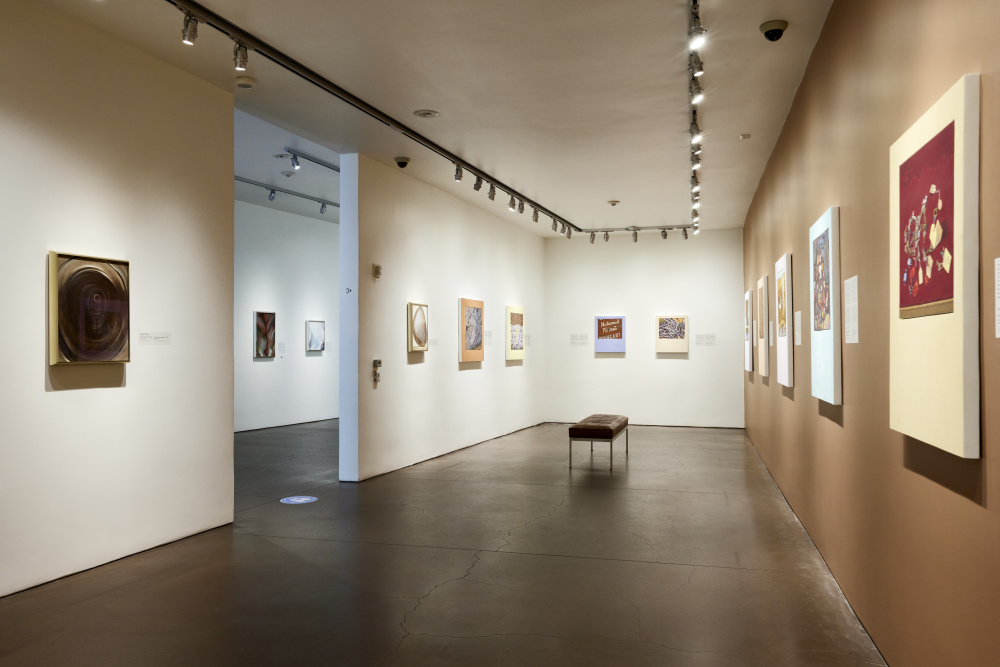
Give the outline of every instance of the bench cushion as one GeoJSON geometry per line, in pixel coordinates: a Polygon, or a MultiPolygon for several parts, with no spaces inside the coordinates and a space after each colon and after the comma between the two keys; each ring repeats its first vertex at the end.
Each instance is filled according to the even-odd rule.
{"type": "Polygon", "coordinates": [[[613,439],[627,427],[628,423],[627,417],[619,415],[599,414],[594,414],[569,427],[569,437],[573,439],[587,440],[592,439],[613,439]]]}

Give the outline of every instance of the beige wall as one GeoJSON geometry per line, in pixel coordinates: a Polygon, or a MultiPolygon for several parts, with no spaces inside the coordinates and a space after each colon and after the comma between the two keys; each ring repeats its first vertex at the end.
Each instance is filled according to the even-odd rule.
{"type": "MultiPolygon", "coordinates": [[[[938,1],[924,0],[836,0],[748,215],[745,231],[745,284],[751,287],[762,274],[773,275],[774,261],[785,251],[794,255],[794,309],[808,314],[806,263],[808,228],[831,205],[841,206],[841,277],[859,276],[860,344],[843,346],[843,407],[828,407],[810,396],[809,333],[795,350],[795,390],[749,373],[745,375],[747,430],[769,469],[822,552],[852,605],[891,665],[993,665],[1000,655],[1000,633],[996,633],[1000,591],[1000,344],[994,333],[993,262],[1000,250],[1000,64],[1000,4],[993,0],[938,1]],[[888,426],[888,178],[890,145],[965,73],[982,72],[981,265],[982,460],[962,460],[891,431],[888,426]]],[[[934,409],[934,383],[930,373],[926,397],[928,411],[934,409]]]]}
{"type": "Polygon", "coordinates": [[[4,66],[0,99],[0,182],[3,192],[0,220],[0,264],[3,268],[3,361],[0,373],[0,596],[232,521],[233,310],[233,97],[104,34],[29,2],[5,3],[0,30],[0,60],[4,66]],[[51,250],[130,261],[131,364],[49,368],[46,357],[46,253],[51,250]],[[170,346],[137,345],[142,331],[171,333],[170,346]]]}

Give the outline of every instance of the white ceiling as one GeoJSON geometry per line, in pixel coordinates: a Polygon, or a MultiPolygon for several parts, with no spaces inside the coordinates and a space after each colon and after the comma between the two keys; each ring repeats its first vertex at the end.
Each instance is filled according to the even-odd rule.
{"type": "MultiPolygon", "coordinates": [[[[582,228],[683,224],[690,221],[686,30],[688,1],[518,0],[487,4],[455,0],[392,1],[300,0],[202,0],[202,4],[582,228]],[[437,119],[417,119],[411,112],[424,107],[442,112],[437,119]],[[614,209],[605,202],[622,200],[614,209]]],[[[706,98],[699,112],[704,135],[702,228],[740,228],[833,0],[702,0],[701,16],[710,38],[702,52],[706,98]],[[763,21],[786,19],[790,27],[780,42],[768,43],[757,29],[763,21]]],[[[529,217],[507,213],[505,201],[488,202],[486,191],[472,192],[472,178],[455,184],[452,164],[253,53],[247,73],[259,81],[254,91],[236,91],[237,108],[336,153],[362,152],[391,165],[396,154],[413,158],[407,172],[543,235],[551,235],[545,218],[536,226],[529,217]]],[[[194,48],[180,44],[182,14],[165,0],[43,0],[47,5],[99,27],[222,88],[233,90],[232,41],[205,25],[194,48]]],[[[274,168],[276,149],[260,147],[260,169],[274,168]]]]}

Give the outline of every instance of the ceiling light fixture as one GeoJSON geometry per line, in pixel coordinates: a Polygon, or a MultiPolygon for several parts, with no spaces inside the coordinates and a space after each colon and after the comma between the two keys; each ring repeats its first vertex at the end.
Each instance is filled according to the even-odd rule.
{"type": "Polygon", "coordinates": [[[591,232],[590,235],[589,240],[590,244],[594,244],[595,242],[596,236],[596,232],[591,232]]]}
{"type": "Polygon", "coordinates": [[[662,229],[664,230],[661,230],[661,238],[665,240],[668,238],[668,232],[666,229],[662,229]]]}
{"type": "Polygon", "coordinates": [[[474,185],[474,191],[478,191],[477,192],[481,190],[483,184],[483,180],[482,176],[477,176],[474,185]]]}
{"type": "Polygon", "coordinates": [[[701,77],[704,73],[704,67],[699,55],[693,51],[689,55],[689,68],[693,77],[701,77]]]}
{"type": "Polygon", "coordinates": [[[692,109],[690,126],[688,127],[692,145],[702,144],[703,139],[703,135],[697,121],[697,110],[692,109]]]}
{"type": "Polygon", "coordinates": [[[524,213],[524,201],[522,200],[518,200],[518,204],[517,211],[520,215],[524,213]]]}
{"type": "Polygon", "coordinates": [[[572,234],[572,227],[567,226],[566,234],[565,235],[567,239],[567,240],[571,238],[572,234]]]}
{"type": "Polygon", "coordinates": [[[701,169],[701,160],[697,153],[692,151],[691,158],[691,169],[695,171],[701,169]]]}
{"type": "Polygon", "coordinates": [[[533,208],[532,220],[536,223],[539,221],[539,212],[537,208],[533,208]]]}
{"type": "Polygon", "coordinates": [[[699,193],[701,189],[699,180],[696,174],[691,174],[691,191],[694,193],[699,193]]]}
{"type": "Polygon", "coordinates": [[[325,214],[327,210],[327,205],[324,203],[322,203],[320,207],[320,214],[325,214]]]}
{"type": "Polygon", "coordinates": [[[692,153],[695,155],[700,155],[702,152],[702,146],[701,144],[697,144],[692,146],[692,153]]]}
{"type": "Polygon", "coordinates": [[[268,198],[269,201],[274,201],[276,194],[275,190],[271,189],[269,193],[268,198]]]}
{"type": "Polygon", "coordinates": [[[700,207],[700,201],[696,199],[692,198],[692,209],[697,211],[700,207]]]}
{"type": "Polygon", "coordinates": [[[696,105],[702,102],[704,98],[703,90],[696,78],[691,78],[689,84],[689,88],[691,103],[692,105],[696,105]]]}
{"type": "Polygon", "coordinates": [[[185,13],[184,22],[182,32],[182,42],[187,45],[194,45],[198,35],[198,21],[194,16],[189,13],[185,13]]]}
{"type": "Polygon", "coordinates": [[[490,187],[488,194],[488,198],[492,201],[496,200],[495,199],[496,194],[496,190],[495,186],[491,182],[490,187]]]}
{"type": "Polygon", "coordinates": [[[298,170],[299,168],[300,170],[300,164],[297,155],[293,154],[291,156],[291,163],[294,169],[298,170]]]}
{"type": "Polygon", "coordinates": [[[634,243],[637,243],[638,237],[638,233],[637,231],[633,231],[632,234],[632,239],[634,243]]]}
{"type": "Polygon", "coordinates": [[[610,238],[610,233],[606,231],[604,233],[604,241],[607,242],[608,242],[610,238]]]}
{"type": "Polygon", "coordinates": [[[553,217],[551,228],[553,232],[556,232],[558,228],[558,224],[556,219],[554,218],[553,217]]]}
{"type": "Polygon", "coordinates": [[[683,228],[685,229],[682,229],[682,234],[684,239],[687,240],[689,237],[687,228],[683,228]]]}
{"type": "Polygon", "coordinates": [[[513,195],[511,195],[508,206],[509,211],[514,212],[516,211],[516,208],[515,199],[513,195]]]}
{"type": "Polygon", "coordinates": [[[237,42],[234,47],[233,57],[236,71],[246,71],[248,60],[248,51],[246,46],[237,42]]]}
{"type": "Polygon", "coordinates": [[[695,225],[699,222],[700,218],[698,211],[694,210],[692,212],[692,221],[695,225]]]}
{"type": "Polygon", "coordinates": [[[463,177],[463,170],[461,166],[456,164],[456,168],[454,180],[457,182],[461,181],[463,177]]]}
{"type": "Polygon", "coordinates": [[[698,51],[706,44],[706,31],[700,21],[699,0],[692,0],[688,34],[689,38],[689,48],[693,51],[698,51]]]}
{"type": "Polygon", "coordinates": [[[693,229],[693,234],[695,235],[699,234],[699,228],[696,224],[693,229]]]}
{"type": "Polygon", "coordinates": [[[436,117],[440,115],[438,111],[433,110],[429,109],[419,109],[412,112],[415,116],[423,118],[431,118],[436,117]]]}

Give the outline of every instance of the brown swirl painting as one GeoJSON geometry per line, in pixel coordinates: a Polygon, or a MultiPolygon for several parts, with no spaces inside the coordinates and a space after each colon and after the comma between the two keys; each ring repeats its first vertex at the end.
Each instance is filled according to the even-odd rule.
{"type": "Polygon", "coordinates": [[[50,252],[49,257],[49,325],[50,365],[80,363],[123,363],[130,361],[129,314],[129,262],[50,252]]]}
{"type": "Polygon", "coordinates": [[[254,358],[275,358],[275,335],[276,331],[275,322],[275,313],[267,312],[254,312],[254,319],[255,324],[254,329],[255,342],[254,347],[254,358]]]}

